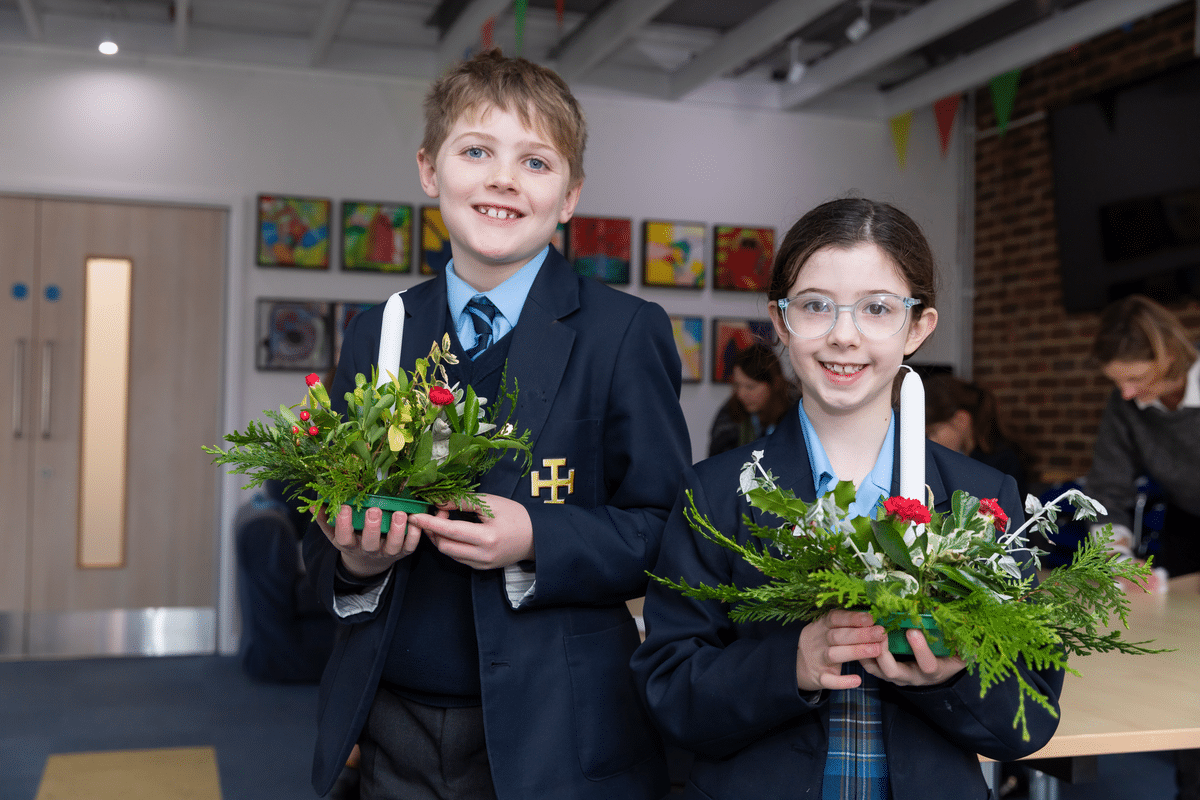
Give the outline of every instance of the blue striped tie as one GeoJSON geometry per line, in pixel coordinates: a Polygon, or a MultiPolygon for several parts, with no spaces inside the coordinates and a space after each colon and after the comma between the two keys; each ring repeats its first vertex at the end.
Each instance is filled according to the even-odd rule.
{"type": "Polygon", "coordinates": [[[493,321],[498,310],[490,300],[484,295],[478,295],[470,300],[465,309],[469,314],[476,334],[476,339],[474,345],[466,351],[466,355],[474,361],[493,341],[493,321]]]}

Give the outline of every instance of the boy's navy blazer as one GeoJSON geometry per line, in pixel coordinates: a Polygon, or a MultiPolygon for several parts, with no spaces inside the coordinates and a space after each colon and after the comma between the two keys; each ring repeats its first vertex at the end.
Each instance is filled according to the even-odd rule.
{"type": "MultiPolygon", "coordinates": [[[[488,753],[499,798],[659,798],[667,789],[660,743],[641,704],[627,663],[640,637],[623,601],[642,595],[684,467],[690,463],[690,442],[679,402],[681,366],[667,314],[659,307],[577,274],[552,247],[531,288],[511,338],[507,372],[519,389],[514,424],[531,432],[533,470],[543,482],[553,477],[551,460],[566,459],[557,472],[563,483],[573,469],[574,491],[556,490],[561,504],[550,504],[551,488],[534,489],[533,477],[506,459],[481,480],[480,491],[511,498],[526,505],[533,524],[536,555],[536,592],[516,611],[505,598],[503,570],[473,571],[472,588],[488,753]]],[[[320,793],[330,789],[367,718],[395,628],[408,573],[400,560],[376,612],[346,618],[322,681],[313,783],[320,793]]],[[[400,366],[407,369],[450,329],[445,276],[441,274],[404,292],[406,313],[400,366]]],[[[377,358],[383,306],[376,306],[351,320],[330,394],[339,410],[357,372],[368,375],[377,358]]],[[[306,536],[305,557],[319,594],[330,603],[338,554],[314,523],[306,536]]]]}
{"type": "MultiPolygon", "coordinates": [[[[819,797],[828,741],[828,691],[813,703],[796,685],[796,652],[802,623],[732,623],[722,603],[694,600],[651,581],[644,605],[647,637],[632,662],[650,711],[666,741],[697,753],[683,797],[693,800],[755,800],[766,797],[819,797]]],[[[1014,760],[1040,749],[1055,732],[1058,720],[1027,700],[1030,741],[1022,741],[1021,730],[1013,727],[1017,693],[1012,677],[980,697],[978,676],[961,672],[943,685],[908,689],[880,682],[884,738],[893,800],[982,800],[989,797],[976,753],[998,760],[1014,760]]],[[[793,407],[767,438],[706,460],[685,471],[678,502],[669,519],[655,574],[694,584],[760,585],[765,579],[739,557],[691,530],[682,513],[688,490],[700,511],[721,531],[744,543],[751,537],[742,520],[745,515],[760,525],[779,525],[779,519],[749,505],[738,490],[740,470],[756,449],[764,452],[762,463],[782,486],[809,503],[815,498],[813,474],[798,417],[793,407]]],[[[926,480],[938,511],[947,511],[953,491],[962,489],[977,497],[997,498],[1015,526],[1024,518],[1014,480],[992,468],[926,440],[926,480]]],[[[1059,670],[1036,671],[1025,668],[1022,676],[1056,705],[1064,676],[1059,670]]],[[[896,453],[892,491],[897,492],[899,457],[896,453]]]]}

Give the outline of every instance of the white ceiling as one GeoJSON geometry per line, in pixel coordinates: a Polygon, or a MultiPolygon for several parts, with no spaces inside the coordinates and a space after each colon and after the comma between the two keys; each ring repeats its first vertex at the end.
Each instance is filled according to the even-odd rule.
{"type": "MultiPolygon", "coordinates": [[[[561,26],[552,0],[528,0],[522,53],[557,69],[572,85],[679,102],[720,102],[782,110],[810,110],[885,118],[986,83],[994,76],[1030,63],[1178,2],[1174,0],[587,0],[566,0],[561,26]],[[846,27],[865,14],[872,30],[855,43],[846,36],[846,27]],[[798,82],[787,82],[793,49],[804,67],[798,82]]],[[[117,58],[154,57],[382,75],[427,81],[480,43],[484,22],[494,17],[493,41],[508,53],[517,51],[513,0],[0,0],[0,48],[95,51],[103,37],[111,37],[122,48],[117,58]]]]}

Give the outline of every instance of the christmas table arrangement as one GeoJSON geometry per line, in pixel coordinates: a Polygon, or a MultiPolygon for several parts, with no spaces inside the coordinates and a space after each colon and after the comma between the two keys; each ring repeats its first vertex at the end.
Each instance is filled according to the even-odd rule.
{"type": "MultiPolygon", "coordinates": [[[[1020,658],[1036,669],[1052,668],[1070,671],[1068,656],[1113,651],[1134,654],[1162,652],[1122,638],[1121,628],[1108,628],[1114,615],[1126,627],[1129,604],[1119,579],[1144,587],[1150,575],[1150,566],[1111,553],[1111,525],[1081,545],[1070,564],[1036,577],[1041,551],[1027,545],[1027,531],[1053,532],[1060,504],[1074,505],[1076,519],[1093,519],[1105,509],[1078,490],[1070,490],[1044,506],[1032,495],[1026,499],[1027,522],[1014,530],[996,500],[954,492],[948,513],[935,512],[925,503],[924,471],[923,402],[906,411],[902,390],[901,431],[901,496],[884,499],[875,520],[847,511],[855,496],[854,484],[843,480],[828,494],[809,504],[779,486],[761,463],[761,449],[742,468],[738,490],[753,507],[776,517],[778,524],[764,525],[745,519],[752,536],[744,545],[717,529],[697,509],[691,496],[684,514],[695,531],[741,556],[767,579],[756,587],[691,585],[653,575],[656,580],[691,597],[733,604],[728,616],[736,622],[774,620],[784,623],[813,620],[835,608],[867,610],[889,631],[889,649],[894,653],[911,653],[903,629],[922,627],[936,655],[958,655],[972,673],[979,672],[982,693],[1012,675],[1020,686],[1020,700],[1014,726],[1019,724],[1028,739],[1024,703],[1028,699],[1055,713],[1048,700],[1024,680],[1017,666],[1020,658]],[[903,426],[904,417],[921,420],[919,434],[903,426]]],[[[915,379],[906,375],[904,390],[915,379]]]]}
{"type": "MultiPolygon", "coordinates": [[[[451,386],[444,366],[458,363],[447,334],[440,343],[434,342],[428,357],[419,359],[411,372],[356,375],[354,391],[346,393],[347,409],[344,417],[333,411],[328,393],[316,374],[307,375],[307,393],[302,403],[264,412],[270,422],[251,421],[244,432],[236,431],[225,436],[229,449],[205,447],[217,464],[232,466],[232,472],[249,476],[248,489],[273,479],[284,483],[292,497],[303,497],[312,511],[324,507],[332,516],[344,503],[356,508],[356,526],[361,528],[363,508],[370,506],[420,511],[444,501],[473,506],[488,514],[486,507],[474,493],[479,477],[508,452],[529,461],[529,432],[517,432],[509,420],[516,401],[516,390],[501,389],[501,398],[489,405],[469,387],[451,386]],[[388,503],[390,498],[409,499],[414,505],[388,503]]],[[[384,514],[384,531],[391,515],[384,514]]]]}

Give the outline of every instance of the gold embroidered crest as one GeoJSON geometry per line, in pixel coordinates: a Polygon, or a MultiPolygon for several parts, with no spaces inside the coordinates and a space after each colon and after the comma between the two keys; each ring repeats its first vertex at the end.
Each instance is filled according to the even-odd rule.
{"type": "Polygon", "coordinates": [[[559,488],[566,488],[566,494],[573,494],[574,484],[574,469],[569,469],[566,477],[560,477],[558,468],[566,466],[566,458],[547,458],[542,461],[543,467],[549,468],[549,477],[545,480],[541,480],[539,471],[535,470],[531,471],[531,497],[539,497],[542,489],[550,489],[550,498],[542,502],[553,504],[561,504],[565,503],[565,498],[560,498],[558,492],[559,488]]]}

